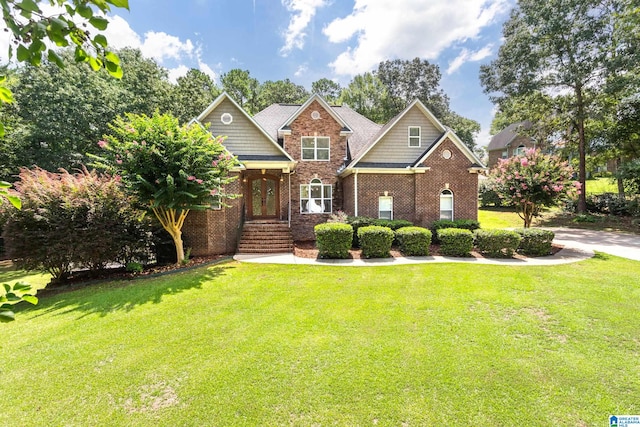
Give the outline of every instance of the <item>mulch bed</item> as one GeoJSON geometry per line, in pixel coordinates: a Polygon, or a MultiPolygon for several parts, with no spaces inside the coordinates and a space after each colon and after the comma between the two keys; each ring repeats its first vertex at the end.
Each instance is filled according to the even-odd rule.
{"type": "MultiPolygon", "coordinates": [[[[302,258],[317,259],[318,257],[318,251],[315,246],[315,241],[299,241],[294,243],[294,255],[302,258]]],[[[351,249],[349,252],[349,259],[362,259],[361,253],[361,249],[351,249]]],[[[437,256],[442,255],[440,252],[440,246],[433,243],[430,247],[430,256],[437,256]]],[[[392,247],[390,253],[391,257],[396,258],[403,256],[397,247],[392,247]]],[[[476,251],[472,251],[469,257],[476,258],[486,258],[484,255],[476,251]]],[[[552,247],[552,254],[555,254],[561,250],[564,246],[553,244],[552,247]]],[[[513,259],[527,259],[528,257],[518,254],[514,254],[513,259]]]]}

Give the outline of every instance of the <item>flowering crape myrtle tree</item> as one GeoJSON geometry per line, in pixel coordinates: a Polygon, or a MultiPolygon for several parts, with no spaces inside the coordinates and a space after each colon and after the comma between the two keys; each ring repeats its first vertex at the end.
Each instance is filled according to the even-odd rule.
{"type": "Polygon", "coordinates": [[[190,210],[204,210],[223,204],[224,198],[232,198],[236,195],[224,194],[225,184],[230,183],[229,171],[236,163],[235,158],[230,155],[221,143],[222,138],[213,136],[201,125],[181,126],[174,116],[156,113],[152,116],[128,114],[115,120],[110,126],[112,133],[98,143],[105,155],[96,158],[96,165],[120,176],[126,188],[153,212],[163,227],[171,236],[175,244],[178,264],[184,262],[184,253],[181,229],[190,210]]]}
{"type": "Polygon", "coordinates": [[[563,198],[576,196],[580,190],[580,183],[571,180],[574,172],[567,162],[562,161],[556,156],[543,154],[540,150],[529,149],[523,155],[500,160],[497,166],[491,174],[495,182],[495,189],[499,196],[515,205],[518,214],[524,221],[524,227],[529,228],[533,218],[539,214],[541,208],[557,205],[563,198]]]}

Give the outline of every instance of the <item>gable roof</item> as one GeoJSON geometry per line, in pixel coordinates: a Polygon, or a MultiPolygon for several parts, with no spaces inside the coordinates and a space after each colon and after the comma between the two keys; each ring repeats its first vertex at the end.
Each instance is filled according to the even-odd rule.
{"type": "Polygon", "coordinates": [[[263,127],[250,116],[242,107],[238,105],[236,101],[225,92],[223,92],[199,115],[195,119],[191,119],[190,123],[199,123],[212,113],[223,101],[228,100],[242,113],[244,117],[258,129],[260,133],[262,133],[269,142],[275,146],[280,153],[289,161],[294,162],[293,158],[280,146],[272,136],[267,133],[263,127]]]}
{"type": "Polygon", "coordinates": [[[411,103],[402,111],[393,118],[386,124],[380,128],[377,134],[370,140],[369,144],[365,146],[358,152],[353,154],[353,160],[348,167],[349,168],[353,167],[382,139],[398,122],[402,118],[412,109],[417,106],[438,131],[445,133],[447,129],[426,107],[419,99],[416,99],[411,103]]]}
{"type": "Polygon", "coordinates": [[[317,101],[334,119],[337,122],[343,127],[342,132],[347,133],[352,133],[352,131],[348,125],[338,113],[325,101],[323,97],[316,93],[315,93],[303,104],[282,124],[278,130],[279,132],[282,131],[286,132],[291,124],[312,102],[317,101]]]}
{"type": "Polygon", "coordinates": [[[446,132],[438,139],[431,144],[424,153],[411,167],[417,167],[427,159],[447,138],[454,143],[454,144],[472,163],[471,169],[486,169],[482,162],[456,134],[451,128],[447,128],[446,132]]]}
{"type": "Polygon", "coordinates": [[[528,121],[524,121],[511,124],[500,132],[493,136],[489,144],[488,143],[487,151],[501,150],[507,147],[513,140],[519,136],[518,131],[521,129],[530,129],[532,126],[532,122],[528,121]]]}

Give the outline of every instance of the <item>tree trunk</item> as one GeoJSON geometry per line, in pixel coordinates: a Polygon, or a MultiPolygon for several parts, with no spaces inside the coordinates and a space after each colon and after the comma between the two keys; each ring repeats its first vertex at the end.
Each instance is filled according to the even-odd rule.
{"type": "Polygon", "coordinates": [[[616,168],[617,184],[618,194],[619,198],[623,199],[625,198],[625,194],[624,183],[622,179],[618,173],[618,171],[622,164],[622,160],[619,156],[616,160],[616,168]]]}
{"type": "Polygon", "coordinates": [[[584,102],[582,88],[579,84],[575,90],[577,105],[577,119],[579,142],[579,181],[581,185],[581,189],[578,199],[577,213],[581,214],[586,214],[587,210],[586,199],[586,146],[584,122],[585,121],[584,114],[584,102]]]}
{"type": "Polygon", "coordinates": [[[177,210],[173,208],[155,207],[151,207],[154,213],[164,228],[172,237],[176,249],[177,263],[178,265],[183,263],[185,258],[184,253],[183,243],[181,235],[181,229],[189,210],[177,210]]]}

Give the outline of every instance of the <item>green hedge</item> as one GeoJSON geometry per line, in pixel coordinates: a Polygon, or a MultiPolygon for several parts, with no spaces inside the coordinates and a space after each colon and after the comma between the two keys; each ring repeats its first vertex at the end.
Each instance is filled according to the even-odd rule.
{"type": "Polygon", "coordinates": [[[414,224],[406,220],[395,220],[379,219],[361,216],[356,217],[347,217],[347,223],[351,225],[354,231],[353,242],[353,247],[361,247],[358,238],[358,231],[360,227],[377,226],[386,227],[394,231],[404,227],[411,226],[414,224]]]}
{"type": "Polygon", "coordinates": [[[514,253],[518,248],[522,238],[519,233],[509,230],[497,229],[485,230],[479,229],[474,231],[475,244],[479,252],[484,253],[492,257],[512,257],[514,253]]]}
{"type": "Polygon", "coordinates": [[[316,238],[316,245],[319,251],[319,258],[334,258],[341,259],[348,258],[352,242],[353,230],[352,225],[341,223],[323,223],[315,226],[314,230],[316,238]]]}
{"type": "Polygon", "coordinates": [[[390,256],[390,251],[394,237],[394,232],[390,229],[386,227],[375,226],[359,227],[358,233],[358,237],[362,250],[362,256],[366,258],[384,258],[390,256]]]}
{"type": "Polygon", "coordinates": [[[464,229],[474,232],[473,231],[480,228],[480,224],[477,220],[467,219],[460,219],[456,220],[438,220],[433,222],[431,226],[431,230],[435,241],[439,243],[437,231],[441,229],[451,228],[464,229]]]}
{"type": "Polygon", "coordinates": [[[522,237],[518,250],[518,251],[524,255],[539,256],[543,256],[551,254],[552,244],[555,235],[552,231],[534,228],[523,228],[514,230],[522,237]]]}
{"type": "Polygon", "coordinates": [[[468,256],[473,248],[473,234],[470,230],[454,228],[444,228],[437,231],[439,241],[441,242],[440,250],[443,255],[452,256],[468,256]]]}
{"type": "Polygon", "coordinates": [[[398,229],[395,234],[402,253],[407,256],[429,256],[429,248],[432,238],[432,234],[430,230],[420,227],[409,226],[398,229]]]}

